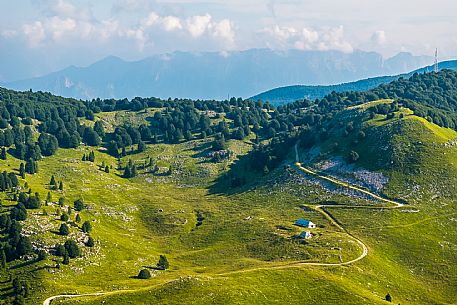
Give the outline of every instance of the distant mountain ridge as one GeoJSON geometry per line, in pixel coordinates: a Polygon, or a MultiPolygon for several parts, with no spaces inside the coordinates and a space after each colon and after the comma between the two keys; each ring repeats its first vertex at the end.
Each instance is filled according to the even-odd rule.
{"type": "Polygon", "coordinates": [[[409,53],[401,53],[386,60],[379,54],[374,52],[356,51],[350,54],[336,51],[307,51],[291,50],[282,52],[266,49],[253,49],[251,50],[221,53],[214,52],[202,53],[177,52],[149,57],[140,61],[128,62],[116,57],[110,56],[87,67],[71,67],[41,77],[1,84],[6,87],[17,90],[49,91],[53,94],[81,99],[104,98],[126,98],[155,96],[162,98],[225,99],[228,95],[247,97],[272,88],[296,84],[316,85],[341,83],[383,75],[394,75],[410,71],[430,63],[432,58],[425,56],[414,56],[409,53]]]}
{"type": "MultiPolygon", "coordinates": [[[[277,88],[266,91],[252,97],[249,99],[267,101],[275,105],[286,103],[305,98],[310,100],[319,99],[334,91],[336,92],[357,91],[364,91],[372,89],[382,84],[389,83],[402,77],[407,78],[416,73],[422,73],[428,71],[433,71],[433,66],[427,66],[410,72],[392,76],[383,76],[359,80],[354,82],[344,83],[336,85],[320,86],[296,85],[277,88]]],[[[457,60],[442,61],[438,65],[440,70],[447,69],[457,70],[457,60]]]]}

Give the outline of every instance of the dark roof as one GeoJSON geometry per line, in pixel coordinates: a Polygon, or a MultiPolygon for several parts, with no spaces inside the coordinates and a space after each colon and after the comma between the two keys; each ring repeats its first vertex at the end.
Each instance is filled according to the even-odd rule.
{"type": "Polygon", "coordinates": [[[306,227],[312,222],[309,220],[300,219],[296,221],[295,224],[299,226],[304,226],[306,227]]]}

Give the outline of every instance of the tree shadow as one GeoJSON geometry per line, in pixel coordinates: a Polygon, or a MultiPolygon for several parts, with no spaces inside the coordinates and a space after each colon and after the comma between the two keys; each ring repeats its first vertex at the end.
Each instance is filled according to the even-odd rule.
{"type": "Polygon", "coordinates": [[[248,170],[249,166],[250,158],[250,154],[242,156],[232,164],[227,172],[218,176],[209,187],[209,194],[222,195],[233,195],[243,193],[250,190],[255,188],[262,176],[261,174],[257,172],[252,170],[248,170]]]}
{"type": "Polygon", "coordinates": [[[35,259],[20,263],[15,265],[9,268],[12,270],[18,269],[24,267],[29,266],[40,261],[38,260],[40,259],[36,258],[35,259]]]}

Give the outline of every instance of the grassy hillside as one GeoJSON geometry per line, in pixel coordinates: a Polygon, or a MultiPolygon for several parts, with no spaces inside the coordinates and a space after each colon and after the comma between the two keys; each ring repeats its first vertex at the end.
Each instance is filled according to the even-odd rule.
{"type": "MultiPolygon", "coordinates": [[[[457,131],[434,124],[432,118],[424,119],[397,99],[385,99],[362,103],[343,98],[339,104],[330,99],[304,107],[300,103],[276,110],[264,105],[233,100],[214,104],[184,101],[169,102],[136,100],[120,106],[107,101],[78,105],[83,110],[100,108],[105,110],[76,117],[78,122],[95,130],[100,123],[106,132],[100,145],[79,145],[75,148],[60,148],[36,161],[39,171],[20,177],[20,164],[25,161],[17,158],[15,143],[5,153],[7,158],[0,161],[0,172],[17,173],[18,186],[0,193],[0,215],[12,214],[20,204],[15,196],[22,191],[39,194],[41,207],[26,209],[27,219],[21,221],[22,233],[32,241],[32,251],[8,262],[0,272],[0,304],[19,303],[13,279],[25,281],[18,294],[26,295],[24,304],[42,304],[46,299],[63,294],[82,295],[70,298],[58,297],[51,304],[208,304],[277,304],[306,302],[320,304],[386,304],[385,297],[389,292],[396,304],[452,304],[457,297],[456,210],[454,186],[457,178],[457,131]],[[76,240],[82,252],[68,261],[55,250],[68,239],[76,240]],[[134,139],[135,131],[150,124],[153,132],[160,131],[144,143],[129,140],[120,127],[130,130],[134,139]],[[184,125],[184,120],[202,121],[208,135],[198,123],[188,128],[190,139],[169,137],[169,130],[184,125]],[[317,228],[305,229],[293,224],[298,219],[307,219],[317,224],[317,228]],[[296,152],[302,165],[315,171],[314,175],[296,165],[294,143],[302,143],[296,152]],[[163,270],[157,266],[161,254],[169,260],[169,268],[163,270]],[[105,147],[114,139],[124,145],[113,152],[105,147]],[[139,270],[149,270],[151,279],[138,279],[139,270]],[[311,231],[311,239],[296,238],[302,231],[311,231]],[[86,208],[77,211],[74,201],[82,199],[86,208]],[[63,223],[69,227],[69,235],[58,233],[63,223]],[[61,189],[50,185],[51,177],[63,184],[61,189]],[[83,225],[88,220],[93,230],[85,233],[83,225]],[[134,168],[136,175],[125,176],[126,168],[134,168]],[[381,198],[389,198],[401,204],[394,206],[381,198]],[[226,133],[228,138],[222,142],[220,133],[226,133]],[[95,241],[93,247],[88,244],[89,236],[95,241]],[[41,258],[40,249],[48,254],[41,258]],[[240,137],[242,127],[247,133],[240,137]],[[88,155],[96,160],[88,161],[88,155]]],[[[43,122],[35,118],[30,123],[28,142],[39,138],[43,122]]],[[[2,247],[13,238],[6,224],[0,233],[2,247]]],[[[27,119],[14,124],[18,136],[27,119]]],[[[450,102],[450,94],[442,94],[450,102]]]]}

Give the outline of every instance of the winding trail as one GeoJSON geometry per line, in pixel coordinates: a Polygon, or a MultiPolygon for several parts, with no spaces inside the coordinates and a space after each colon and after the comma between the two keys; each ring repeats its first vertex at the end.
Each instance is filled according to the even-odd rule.
{"type": "MultiPolygon", "coordinates": [[[[363,188],[342,181],[330,176],[324,175],[302,165],[299,159],[298,147],[299,141],[294,145],[295,157],[295,164],[293,165],[298,172],[303,175],[311,175],[335,184],[341,186],[363,193],[375,199],[391,205],[382,207],[363,205],[329,205],[307,206],[320,213],[342,232],[346,234],[359,244],[362,249],[361,255],[349,261],[338,263],[301,262],[292,262],[288,264],[282,264],[270,266],[265,266],[232,271],[215,274],[222,277],[236,274],[252,272],[264,270],[273,270],[284,269],[293,267],[308,266],[325,266],[330,267],[350,265],[361,260],[367,256],[369,251],[365,243],[360,239],[352,234],[345,228],[329,213],[324,209],[329,208],[355,208],[378,209],[394,209],[404,207],[402,203],[382,197],[363,188]]],[[[51,296],[44,301],[42,305],[51,305],[52,301],[62,298],[72,298],[94,296],[110,295],[126,293],[133,293],[142,290],[158,286],[157,284],[149,287],[145,287],[135,290],[121,290],[106,292],[101,292],[85,294],[64,294],[51,296]]]]}

